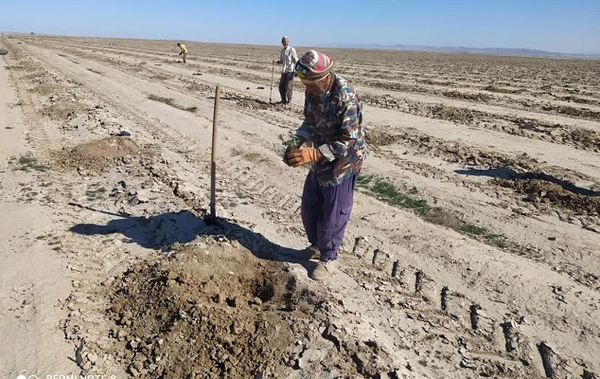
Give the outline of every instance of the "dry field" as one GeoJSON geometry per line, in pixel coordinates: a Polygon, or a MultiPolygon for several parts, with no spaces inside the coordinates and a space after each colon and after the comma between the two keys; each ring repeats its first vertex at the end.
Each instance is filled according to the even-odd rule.
{"type": "MultiPolygon", "coordinates": [[[[328,49],[338,73],[354,82],[366,104],[365,119],[370,149],[336,275],[329,283],[313,283],[307,275],[316,263],[295,261],[293,253],[306,246],[298,208],[305,169],[291,169],[282,162],[282,138],[301,124],[303,95],[298,81],[292,105],[270,104],[271,60],[278,55],[278,47],[188,43],[188,65],[179,62],[175,42],[3,35],[0,42],[10,53],[0,58],[0,140],[1,236],[6,242],[0,250],[0,377],[76,373],[151,378],[596,378],[600,373],[600,61],[521,58],[405,52],[328,49]],[[215,85],[222,87],[218,124],[217,201],[218,224],[207,223],[210,194],[210,158],[215,85]]],[[[279,101],[276,72],[272,98],[279,101]]]]}

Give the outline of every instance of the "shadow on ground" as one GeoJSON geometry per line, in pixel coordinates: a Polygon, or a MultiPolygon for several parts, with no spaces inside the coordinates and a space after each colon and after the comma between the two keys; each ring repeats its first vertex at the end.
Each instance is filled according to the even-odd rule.
{"type": "Polygon", "coordinates": [[[191,242],[199,236],[208,236],[223,237],[231,241],[237,241],[255,256],[260,259],[301,264],[310,273],[315,267],[317,263],[302,261],[297,259],[300,250],[279,245],[270,241],[262,235],[226,219],[221,218],[213,219],[200,217],[188,210],[164,213],[148,217],[137,217],[119,214],[101,210],[74,203],[68,203],[72,206],[120,217],[109,221],[106,225],[88,224],[78,224],[70,228],[71,232],[87,236],[98,235],[121,234],[127,238],[127,243],[134,243],[145,248],[156,249],[168,252],[173,244],[191,242]]]}

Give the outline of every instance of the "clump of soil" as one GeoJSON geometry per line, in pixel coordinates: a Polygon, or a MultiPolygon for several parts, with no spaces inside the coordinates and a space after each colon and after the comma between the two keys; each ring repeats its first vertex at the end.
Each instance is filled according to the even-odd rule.
{"type": "Polygon", "coordinates": [[[266,103],[263,101],[251,99],[241,99],[238,103],[237,105],[244,108],[253,109],[266,110],[270,108],[270,104],[266,103]]]}
{"type": "Polygon", "coordinates": [[[566,133],[563,133],[563,138],[570,139],[575,146],[581,147],[587,149],[600,149],[600,133],[598,132],[585,129],[573,129],[571,130],[567,130],[566,133]]]}
{"type": "Polygon", "coordinates": [[[402,138],[402,136],[396,134],[396,135],[390,133],[386,131],[379,129],[370,130],[366,137],[366,139],[370,146],[385,146],[390,145],[396,142],[402,138]]]}
{"type": "Polygon", "coordinates": [[[193,80],[189,80],[188,83],[187,89],[191,91],[211,92],[215,91],[213,87],[202,83],[199,83],[193,80]]]}
{"type": "MultiPolygon", "coordinates": [[[[43,69],[41,65],[30,58],[28,59],[22,59],[17,61],[16,64],[21,69],[26,72],[31,72],[43,69]]],[[[15,57],[19,56],[21,54],[16,54],[15,57]]]]}
{"type": "Polygon", "coordinates": [[[471,101],[475,101],[485,103],[489,101],[492,97],[486,94],[480,93],[472,94],[474,93],[465,93],[453,90],[451,91],[446,91],[441,94],[446,97],[462,99],[471,101]]]}
{"type": "Polygon", "coordinates": [[[150,79],[157,80],[169,80],[173,78],[173,75],[161,73],[153,73],[150,77],[150,79]]]}
{"type": "Polygon", "coordinates": [[[309,328],[317,299],[310,292],[299,289],[293,277],[281,263],[260,260],[243,248],[213,239],[209,246],[202,244],[182,247],[170,257],[151,264],[140,264],[127,271],[113,287],[108,315],[116,323],[110,335],[117,340],[120,350],[116,354],[132,376],[166,378],[221,378],[282,377],[298,364],[294,359],[300,359],[298,349],[303,344],[296,342],[309,328]]]}
{"type": "Polygon", "coordinates": [[[503,93],[514,94],[519,94],[525,91],[522,89],[515,89],[500,87],[493,84],[491,84],[483,88],[483,90],[491,92],[503,93]]]}
{"type": "Polygon", "coordinates": [[[484,149],[477,148],[454,142],[449,142],[444,140],[411,130],[404,130],[395,135],[396,140],[401,140],[406,144],[416,147],[417,152],[424,154],[426,153],[441,157],[447,161],[456,163],[460,162],[474,166],[503,167],[513,170],[517,173],[535,170],[539,166],[539,162],[535,159],[530,157],[525,154],[513,156],[484,149]]]}
{"type": "Polygon", "coordinates": [[[600,119],[600,112],[595,111],[587,108],[579,108],[568,106],[561,105],[557,106],[548,104],[543,106],[541,110],[548,111],[552,111],[570,116],[580,117],[585,118],[597,120],[600,119]]]}
{"type": "Polygon", "coordinates": [[[40,114],[53,120],[58,121],[63,121],[74,115],[78,112],[82,111],[85,107],[82,103],[66,102],[59,102],[45,107],[41,111],[40,109],[40,114]]]}
{"type": "Polygon", "coordinates": [[[127,158],[141,154],[143,151],[132,139],[125,137],[111,137],[79,145],[73,148],[64,148],[60,151],[54,153],[54,157],[58,164],[61,168],[83,170],[89,172],[103,172],[111,168],[119,161],[128,160],[127,158]]]}
{"type": "Polygon", "coordinates": [[[550,204],[555,205],[561,208],[568,209],[578,214],[593,216],[600,216],[600,193],[578,188],[570,183],[553,183],[543,179],[547,175],[539,174],[528,174],[516,179],[496,179],[496,182],[500,185],[514,190],[519,193],[527,195],[526,200],[538,204],[550,204]]]}
{"type": "Polygon", "coordinates": [[[67,90],[63,87],[58,87],[57,85],[53,84],[44,84],[42,85],[38,85],[30,89],[29,88],[29,92],[41,95],[42,96],[46,96],[55,93],[60,93],[65,91],[67,90]]]}
{"type": "Polygon", "coordinates": [[[469,109],[463,108],[454,107],[441,104],[437,104],[433,105],[428,105],[429,111],[427,116],[439,119],[466,124],[472,123],[475,118],[473,114],[477,112],[469,109]]]}
{"type": "Polygon", "coordinates": [[[271,108],[271,104],[267,103],[267,102],[255,99],[248,96],[242,95],[233,95],[225,94],[222,99],[226,100],[235,101],[237,106],[248,109],[267,110],[271,108]]]}

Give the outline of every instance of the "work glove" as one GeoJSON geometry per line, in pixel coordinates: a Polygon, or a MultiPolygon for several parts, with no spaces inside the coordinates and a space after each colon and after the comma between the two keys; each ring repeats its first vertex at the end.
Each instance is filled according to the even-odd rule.
{"type": "Polygon", "coordinates": [[[286,165],[293,167],[298,167],[311,162],[316,162],[321,159],[321,154],[319,150],[315,148],[306,148],[304,149],[298,149],[292,150],[286,154],[286,165]]]}

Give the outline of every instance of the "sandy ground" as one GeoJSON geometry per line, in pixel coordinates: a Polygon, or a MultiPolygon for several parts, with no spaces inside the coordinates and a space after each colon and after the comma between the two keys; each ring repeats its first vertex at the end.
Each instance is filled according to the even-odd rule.
{"type": "Polygon", "coordinates": [[[383,51],[331,50],[338,73],[354,82],[365,101],[370,149],[335,277],[326,284],[312,282],[307,275],[316,263],[297,261],[293,256],[306,245],[298,209],[305,169],[292,170],[282,163],[282,138],[301,123],[303,95],[298,81],[292,105],[273,104],[279,99],[276,82],[270,92],[271,62],[277,48],[189,43],[188,65],[179,62],[172,42],[2,35],[0,42],[10,53],[0,58],[1,235],[6,242],[0,249],[0,333],[8,343],[0,345],[0,376],[81,374],[123,377],[344,378],[594,378],[600,369],[600,61],[556,60],[383,51]],[[217,173],[217,224],[209,223],[211,135],[216,84],[221,86],[217,173]]]}
{"type": "Polygon", "coordinates": [[[56,255],[50,246],[37,240],[36,236],[52,229],[55,218],[50,207],[37,203],[21,201],[24,189],[30,190],[38,184],[35,179],[23,172],[13,172],[6,163],[13,157],[24,156],[32,149],[25,139],[29,127],[21,109],[15,89],[10,83],[7,66],[3,60],[0,75],[2,90],[0,94],[0,151],[2,162],[2,171],[0,212],[3,216],[0,225],[0,236],[5,242],[1,250],[0,285],[2,289],[0,334],[6,342],[0,347],[0,366],[3,376],[19,371],[66,372],[74,370],[77,366],[65,359],[71,353],[71,348],[62,335],[61,324],[65,316],[57,307],[57,303],[69,295],[71,288],[63,262],[56,255]]]}

